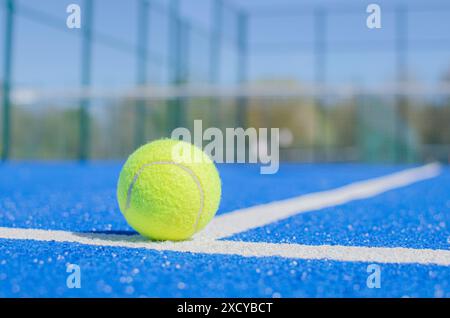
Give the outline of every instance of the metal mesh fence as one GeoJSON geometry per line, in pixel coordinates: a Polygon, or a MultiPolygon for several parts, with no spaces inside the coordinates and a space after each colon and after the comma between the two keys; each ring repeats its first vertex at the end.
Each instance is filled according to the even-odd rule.
{"type": "Polygon", "coordinates": [[[369,31],[364,27],[366,17],[365,6],[288,6],[275,5],[244,10],[233,1],[212,0],[206,10],[209,24],[199,23],[183,13],[177,0],[166,1],[150,0],[119,1],[87,0],[81,2],[81,9],[91,13],[81,30],[69,30],[65,25],[66,3],[49,0],[45,11],[35,2],[23,0],[3,0],[0,4],[0,34],[2,98],[1,127],[1,147],[4,159],[97,159],[122,158],[143,142],[169,135],[173,128],[181,126],[192,128],[194,119],[202,119],[205,127],[276,127],[282,130],[281,156],[284,160],[318,161],[412,162],[435,159],[448,162],[450,143],[450,91],[438,88],[447,85],[450,78],[450,39],[446,31],[450,26],[450,7],[444,4],[437,5],[385,6],[383,10],[383,28],[378,31],[369,31]],[[160,87],[185,87],[201,86],[208,93],[170,94],[155,98],[152,89],[160,87]],[[249,86],[278,94],[239,93],[240,88],[249,86]],[[208,86],[225,88],[234,87],[226,97],[208,86]],[[143,86],[151,93],[142,96],[134,91],[143,86]],[[10,101],[5,100],[5,88],[10,91],[10,101]],[[4,66],[12,67],[10,75],[4,66]],[[287,92],[292,87],[296,94],[287,92]],[[83,94],[83,89],[93,94],[83,94]]]}

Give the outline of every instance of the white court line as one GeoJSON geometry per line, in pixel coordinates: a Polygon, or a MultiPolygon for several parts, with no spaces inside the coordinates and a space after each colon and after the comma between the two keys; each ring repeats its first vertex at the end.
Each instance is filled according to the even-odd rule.
{"type": "Polygon", "coordinates": [[[200,241],[170,242],[149,242],[137,235],[132,236],[68,232],[62,231],[52,231],[31,229],[9,228],[0,227],[0,239],[27,240],[76,243],[93,246],[134,248],[163,251],[170,251],[207,254],[237,255],[245,257],[279,257],[316,260],[328,260],[350,262],[365,262],[411,264],[432,264],[446,266],[450,266],[450,250],[415,249],[409,248],[392,248],[344,246],[284,244],[232,241],[200,241]]]}
{"type": "Polygon", "coordinates": [[[427,165],[372,179],[353,183],[336,189],[308,194],[297,197],[243,209],[217,216],[206,228],[195,237],[196,240],[211,240],[228,237],[238,233],[243,232],[275,222],[298,214],[344,204],[351,201],[369,198],[393,189],[406,186],[422,180],[428,179],[436,176],[440,173],[441,167],[438,163],[433,163],[427,165]]]}

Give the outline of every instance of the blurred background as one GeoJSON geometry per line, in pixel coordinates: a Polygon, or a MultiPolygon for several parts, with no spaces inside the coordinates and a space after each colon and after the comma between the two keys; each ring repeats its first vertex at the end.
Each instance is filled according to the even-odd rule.
{"type": "Polygon", "coordinates": [[[151,140],[168,136],[175,127],[192,127],[194,119],[203,119],[203,127],[249,127],[280,128],[281,160],[303,162],[357,162],[414,163],[433,160],[450,161],[450,4],[446,1],[375,1],[381,8],[381,29],[369,29],[366,25],[368,1],[224,0],[0,0],[0,103],[0,147],[2,160],[85,160],[122,159],[140,145],[151,140]],[[81,5],[82,29],[68,29],[66,7],[73,3],[81,5]]]}

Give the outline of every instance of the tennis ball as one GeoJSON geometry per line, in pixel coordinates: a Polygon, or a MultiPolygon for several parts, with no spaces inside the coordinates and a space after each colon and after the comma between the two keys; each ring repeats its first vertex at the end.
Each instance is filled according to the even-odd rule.
{"type": "Polygon", "coordinates": [[[194,234],[204,228],[214,216],[219,206],[221,195],[221,181],[217,170],[211,159],[200,149],[186,142],[168,139],[162,139],[142,146],[130,155],[123,167],[119,177],[117,189],[117,196],[120,209],[130,226],[142,235],[153,240],[169,240],[176,241],[188,239],[194,234]]]}

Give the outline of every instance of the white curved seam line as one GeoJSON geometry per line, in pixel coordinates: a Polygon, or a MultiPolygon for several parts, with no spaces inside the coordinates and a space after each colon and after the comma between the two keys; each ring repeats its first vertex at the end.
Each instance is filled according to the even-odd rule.
{"type": "Polygon", "coordinates": [[[196,184],[198,189],[200,193],[200,208],[195,221],[193,229],[195,234],[197,230],[201,215],[202,215],[204,207],[204,196],[203,189],[201,185],[200,181],[193,171],[187,167],[177,163],[168,161],[163,161],[159,162],[154,162],[143,165],[134,176],[132,181],[128,189],[127,193],[127,197],[125,211],[130,207],[131,201],[131,196],[133,188],[139,177],[144,170],[146,168],[153,165],[174,165],[182,169],[188,173],[192,178],[196,184]]]}

